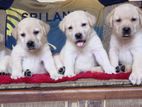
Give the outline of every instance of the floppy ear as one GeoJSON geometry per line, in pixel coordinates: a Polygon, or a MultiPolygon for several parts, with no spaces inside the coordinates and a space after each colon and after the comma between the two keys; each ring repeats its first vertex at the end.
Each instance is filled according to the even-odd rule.
{"type": "Polygon", "coordinates": [[[60,20],[59,27],[63,32],[65,32],[65,22],[66,18],[65,16],[61,22],[60,20]]]}
{"type": "Polygon", "coordinates": [[[142,10],[141,9],[137,7],[138,12],[139,14],[139,18],[140,24],[142,27],[142,10]]]}
{"type": "Polygon", "coordinates": [[[12,31],[12,35],[17,41],[18,37],[18,25],[16,25],[14,29],[12,31]]]}
{"type": "Polygon", "coordinates": [[[114,11],[114,9],[107,15],[106,20],[106,24],[110,26],[112,29],[113,25],[113,17],[115,9],[114,11]]]}
{"type": "Polygon", "coordinates": [[[93,27],[95,25],[96,21],[96,17],[93,15],[87,12],[84,13],[87,15],[89,22],[90,26],[93,27]]]}
{"type": "Polygon", "coordinates": [[[45,23],[41,21],[40,22],[40,23],[43,28],[43,32],[46,37],[48,33],[50,29],[50,28],[49,24],[45,23]]]}

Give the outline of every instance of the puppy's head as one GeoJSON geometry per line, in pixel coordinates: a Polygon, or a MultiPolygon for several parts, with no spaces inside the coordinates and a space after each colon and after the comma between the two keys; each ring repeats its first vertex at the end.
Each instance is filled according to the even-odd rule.
{"type": "Polygon", "coordinates": [[[131,4],[123,4],[117,7],[113,10],[108,15],[106,19],[106,20],[110,27],[112,27],[113,31],[117,36],[125,38],[129,38],[134,36],[136,32],[138,32],[139,31],[141,26],[142,26],[142,14],[141,10],[137,7],[131,4]]]}
{"type": "Polygon", "coordinates": [[[92,15],[86,12],[82,11],[75,11],[71,13],[64,17],[64,19],[60,22],[59,26],[62,31],[65,32],[66,35],[68,40],[72,42],[76,46],[81,48],[85,46],[86,43],[90,37],[90,35],[93,29],[94,23],[95,25],[96,20],[95,16],[92,15]]]}
{"type": "Polygon", "coordinates": [[[40,20],[35,18],[26,18],[24,19],[20,22],[18,24],[13,30],[12,34],[15,38],[16,40],[17,38],[17,43],[21,44],[23,48],[29,51],[32,51],[42,48],[42,47],[47,41],[47,34],[49,30],[50,29],[48,24],[46,24],[40,20]]]}

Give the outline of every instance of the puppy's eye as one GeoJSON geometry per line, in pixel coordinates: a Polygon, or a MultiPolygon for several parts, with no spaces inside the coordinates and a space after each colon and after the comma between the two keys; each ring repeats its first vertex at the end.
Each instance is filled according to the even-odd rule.
{"type": "Polygon", "coordinates": [[[21,33],[21,36],[24,37],[27,35],[25,33],[21,33]]]}
{"type": "Polygon", "coordinates": [[[84,27],[88,24],[84,23],[81,23],[83,24],[80,26],[84,27]]]}
{"type": "Polygon", "coordinates": [[[117,22],[121,22],[122,20],[120,18],[115,21],[117,22]]]}
{"type": "Polygon", "coordinates": [[[131,21],[133,22],[137,20],[136,18],[132,18],[131,21]]]}
{"type": "Polygon", "coordinates": [[[35,35],[39,34],[39,31],[34,31],[33,34],[35,35]]]}
{"type": "Polygon", "coordinates": [[[74,28],[71,26],[69,26],[68,29],[71,30],[74,28]]]}

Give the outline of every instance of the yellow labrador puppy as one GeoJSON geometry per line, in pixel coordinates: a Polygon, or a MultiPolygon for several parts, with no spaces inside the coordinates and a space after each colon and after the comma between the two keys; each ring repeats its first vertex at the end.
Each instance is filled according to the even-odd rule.
{"type": "Polygon", "coordinates": [[[129,80],[133,83],[131,84],[135,84],[139,85],[142,81],[142,41],[142,14],[141,10],[137,7],[131,4],[123,4],[117,7],[113,10],[111,12],[107,17],[107,22],[112,29],[112,33],[110,42],[110,46],[109,55],[111,63],[116,68],[118,72],[123,69],[124,71],[124,68],[119,67],[119,63],[126,66],[130,65],[131,68],[132,66],[132,72],[129,78],[129,80]]]}
{"type": "Polygon", "coordinates": [[[11,68],[12,70],[11,78],[16,79],[25,76],[29,76],[33,74],[41,74],[47,72],[49,73],[52,79],[57,79],[61,77],[61,75],[57,72],[53,58],[48,44],[47,41],[47,36],[49,29],[50,29],[48,24],[46,24],[40,20],[39,19],[31,18],[26,18],[19,22],[18,24],[13,31],[13,36],[17,39],[17,43],[15,47],[13,48],[11,56],[12,58],[11,68]]]}
{"type": "Polygon", "coordinates": [[[65,44],[60,54],[62,62],[64,65],[66,69],[64,76],[73,76],[83,71],[96,71],[97,69],[93,68],[99,65],[101,66],[104,71],[105,72],[111,74],[111,73],[115,73],[115,68],[111,66],[106,52],[102,45],[101,41],[96,33],[94,29],[94,27],[96,20],[95,16],[92,15],[84,11],[75,11],[65,16],[65,18],[60,22],[59,26],[62,31],[66,34],[67,39],[65,44]]]}

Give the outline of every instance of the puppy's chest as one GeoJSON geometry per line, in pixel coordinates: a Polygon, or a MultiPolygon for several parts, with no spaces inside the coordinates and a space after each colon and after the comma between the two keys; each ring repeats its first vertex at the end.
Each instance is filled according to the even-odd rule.
{"type": "Polygon", "coordinates": [[[120,47],[119,50],[119,55],[118,53],[119,57],[119,60],[121,63],[127,65],[125,64],[131,65],[133,61],[133,59],[131,51],[131,47],[129,45],[128,47],[122,46],[124,47],[120,47]]]}
{"type": "Polygon", "coordinates": [[[40,73],[38,74],[45,73],[45,69],[44,68],[43,63],[40,57],[34,56],[25,56],[27,57],[23,57],[21,62],[23,71],[26,71],[28,68],[32,73],[33,74],[37,74],[40,73]]]}
{"type": "Polygon", "coordinates": [[[96,66],[96,62],[94,57],[92,53],[90,52],[91,53],[87,52],[89,53],[82,53],[78,54],[75,60],[75,71],[80,71],[78,72],[83,71],[91,70],[89,69],[92,68],[95,64],[96,66]]]}

